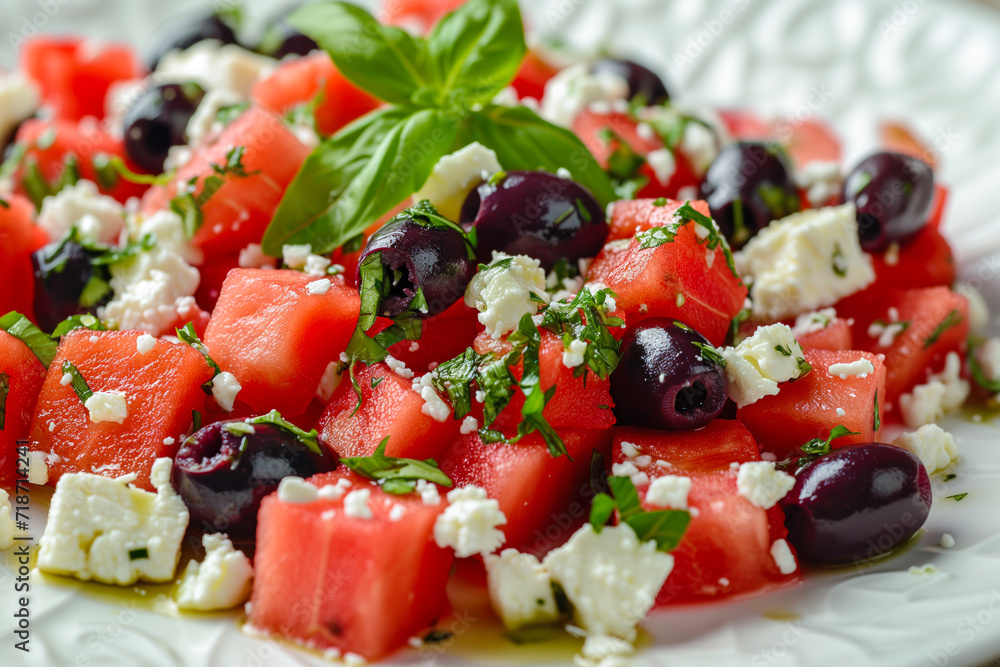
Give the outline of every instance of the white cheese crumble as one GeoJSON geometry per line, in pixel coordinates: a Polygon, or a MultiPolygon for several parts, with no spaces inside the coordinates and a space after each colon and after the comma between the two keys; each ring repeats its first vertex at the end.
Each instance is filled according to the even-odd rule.
{"type": "Polygon", "coordinates": [[[146,333],[144,333],[137,338],[136,341],[137,353],[145,355],[152,351],[156,345],[156,338],[146,333]]]}
{"type": "Polygon", "coordinates": [[[300,477],[292,476],[288,476],[281,479],[277,492],[279,501],[294,504],[307,504],[313,502],[318,499],[318,491],[317,487],[300,477]]]}
{"type": "Polygon", "coordinates": [[[467,415],[463,420],[460,426],[460,433],[465,435],[477,432],[479,429],[479,424],[476,418],[471,415],[467,415]]]}
{"type": "Polygon", "coordinates": [[[427,199],[442,216],[450,220],[458,220],[464,200],[472,190],[502,168],[495,152],[476,141],[457,151],[441,158],[434,166],[428,179],[413,196],[414,203],[427,199]]]}
{"type": "Polygon", "coordinates": [[[424,402],[421,408],[421,413],[429,416],[436,421],[442,423],[446,421],[452,414],[451,407],[442,399],[433,386],[432,381],[433,376],[430,372],[424,375],[413,379],[412,384],[413,390],[420,395],[424,402]]]}
{"type": "Polygon", "coordinates": [[[405,379],[412,379],[414,376],[414,372],[407,368],[406,364],[390,355],[385,358],[386,365],[397,375],[405,379]]]}
{"type": "Polygon", "coordinates": [[[893,444],[909,451],[920,459],[929,474],[945,470],[959,457],[954,437],[935,424],[927,424],[922,426],[914,432],[902,434],[893,440],[893,444]]]}
{"type": "Polygon", "coordinates": [[[678,149],[687,159],[696,174],[703,175],[718,156],[719,149],[714,132],[698,122],[687,122],[678,149]]]}
{"type": "Polygon", "coordinates": [[[869,374],[874,372],[874,365],[868,359],[860,358],[850,363],[836,363],[829,366],[828,371],[829,375],[845,379],[849,376],[856,376],[860,378],[866,378],[869,374]]]}
{"type": "Polygon", "coordinates": [[[546,555],[542,564],[548,571],[552,579],[561,586],[574,610],[574,621],[589,634],[609,635],[631,640],[636,636],[636,626],[652,607],[657,595],[673,568],[673,556],[656,550],[655,542],[640,542],[633,529],[626,524],[604,528],[597,534],[589,523],[576,531],[567,543],[546,555]]]}
{"type": "Polygon", "coordinates": [[[60,386],[68,386],[72,383],[73,377],[72,373],[64,373],[60,380],[60,386]]]}
{"type": "Polygon", "coordinates": [[[868,286],[875,278],[871,257],[861,250],[855,208],[852,203],[840,206],[806,210],[771,223],[752,238],[735,257],[742,274],[753,277],[752,294],[753,316],[762,319],[777,320],[833,304],[839,300],[868,286]]]}
{"type": "Polygon", "coordinates": [[[970,383],[960,377],[962,362],[957,352],[950,352],[947,356],[944,370],[940,373],[930,375],[927,383],[915,386],[911,393],[906,393],[900,396],[900,406],[906,425],[912,428],[918,428],[923,425],[934,423],[962,405],[970,392],[970,383]]]}
{"type": "Polygon", "coordinates": [[[327,278],[323,278],[311,282],[306,285],[306,290],[309,295],[325,295],[329,290],[331,286],[331,281],[327,278]]]}
{"type": "Polygon", "coordinates": [[[639,447],[632,443],[625,441],[620,442],[620,447],[622,454],[628,458],[634,458],[640,455],[640,451],[639,447]]]}
{"type": "Polygon", "coordinates": [[[524,255],[511,256],[494,251],[491,263],[473,277],[465,293],[465,304],[479,311],[478,319],[492,338],[497,339],[516,329],[524,314],[535,315],[538,311],[539,304],[532,299],[532,293],[546,303],[550,302],[546,289],[546,276],[538,260],[524,255]]]}
{"type": "Polygon", "coordinates": [[[238,93],[224,89],[209,89],[204,96],[187,123],[185,131],[188,146],[194,147],[205,143],[207,139],[221,132],[224,128],[223,123],[218,120],[218,112],[222,109],[240,103],[242,98],[238,93]]]}
{"type": "Polygon", "coordinates": [[[184,610],[208,611],[233,609],[246,601],[250,594],[253,575],[253,567],[246,555],[242,551],[234,549],[232,542],[223,534],[205,534],[202,539],[206,554],[204,559],[200,562],[193,560],[189,562],[181,578],[175,595],[178,608],[184,610]]]}
{"type": "Polygon", "coordinates": [[[324,403],[328,403],[334,392],[340,384],[343,376],[339,371],[340,364],[337,361],[329,362],[321,378],[316,391],[316,396],[324,403]]]}
{"type": "Polygon", "coordinates": [[[310,276],[319,278],[327,275],[327,271],[332,262],[329,258],[320,255],[310,254],[306,259],[303,271],[310,276]]]}
{"type": "Polygon", "coordinates": [[[242,388],[239,382],[233,374],[227,371],[223,371],[215,376],[212,383],[212,395],[219,406],[225,412],[232,412],[236,398],[242,388]]]}
{"type": "Polygon", "coordinates": [[[85,240],[103,243],[116,243],[125,225],[125,208],[113,198],[99,193],[97,185],[90,180],[80,180],[75,184],[65,188],[55,195],[44,198],[36,223],[44,229],[52,240],[58,240],[74,226],[80,227],[81,235],[85,240]],[[87,222],[81,224],[85,217],[87,222]]]}
{"type": "Polygon", "coordinates": [[[842,178],[840,164],[835,161],[821,161],[815,160],[805,165],[795,173],[796,186],[806,191],[807,199],[812,207],[818,207],[825,204],[840,191],[842,178]]]}
{"type": "Polygon", "coordinates": [[[14,540],[16,525],[13,516],[12,508],[7,491],[0,489],[0,551],[11,548],[14,544],[14,540]]]}
{"type": "Polygon", "coordinates": [[[304,268],[311,254],[312,248],[310,244],[295,245],[293,244],[286,244],[282,246],[282,257],[284,265],[292,269],[300,269],[304,268]]]}
{"type": "Polygon", "coordinates": [[[371,496],[371,489],[364,488],[349,492],[344,500],[344,510],[346,516],[362,519],[369,520],[373,518],[373,514],[368,504],[371,496]]]}
{"type": "Polygon", "coordinates": [[[88,410],[90,421],[94,423],[113,422],[122,424],[128,416],[128,408],[125,394],[121,392],[95,392],[85,401],[84,406],[88,410]]]}
{"type": "Polygon", "coordinates": [[[416,491],[420,496],[424,505],[438,505],[441,501],[440,494],[436,485],[423,479],[418,479],[416,485],[416,491]]]}
{"type": "Polygon", "coordinates": [[[54,493],[38,557],[38,567],[43,571],[128,586],[139,580],[161,582],[173,579],[189,517],[185,503],[170,485],[171,459],[162,457],[153,464],[150,477],[156,494],[128,486],[135,474],[113,479],[87,473],[72,473],[61,476],[54,493]]]}
{"type": "Polygon", "coordinates": [[[252,87],[256,82],[269,74],[277,66],[277,60],[259,55],[233,44],[223,44],[217,40],[203,40],[184,50],[173,50],[164,55],[152,76],[157,83],[194,81],[209,91],[217,90],[230,92],[240,99],[249,99],[252,87]]]}
{"type": "Polygon", "coordinates": [[[543,118],[555,124],[567,127],[571,127],[577,115],[584,109],[596,102],[608,102],[627,99],[629,92],[628,82],[622,77],[612,72],[591,72],[588,63],[576,63],[559,71],[555,76],[546,83],[540,114],[543,118]]]}
{"type": "Polygon", "coordinates": [[[688,477],[673,475],[666,475],[661,477],[654,478],[650,483],[644,500],[650,505],[681,510],[688,508],[688,497],[693,481],[688,477]]]}
{"type": "Polygon", "coordinates": [[[946,549],[950,549],[954,547],[956,543],[954,537],[948,533],[944,533],[940,539],[940,543],[941,547],[946,549]]]}
{"type": "Polygon", "coordinates": [[[587,341],[575,339],[573,339],[568,347],[563,350],[562,357],[562,362],[565,368],[575,368],[583,364],[585,360],[585,355],[588,345],[587,341]]]}
{"type": "Polygon", "coordinates": [[[785,539],[778,539],[773,542],[770,549],[771,555],[781,574],[786,575],[790,574],[796,571],[797,565],[794,555],[792,553],[788,543],[785,539]]]}
{"type": "MultiPolygon", "coordinates": [[[[29,451],[28,456],[28,480],[30,484],[41,485],[47,484],[48,480],[48,462],[49,456],[53,457],[56,461],[59,460],[58,455],[51,454],[47,456],[43,453],[39,451],[29,451]]],[[[52,424],[50,424],[50,433],[52,430],[52,424]]]]}
{"type": "Polygon", "coordinates": [[[4,141],[8,138],[13,139],[12,135],[15,129],[20,122],[32,116],[38,108],[40,103],[39,94],[34,84],[19,70],[0,74],[0,141],[4,141]]]}
{"type": "Polygon", "coordinates": [[[242,268],[250,268],[271,269],[275,268],[276,260],[263,252],[260,244],[250,243],[245,248],[241,249],[238,258],[238,265],[242,268]]]}
{"type": "Polygon", "coordinates": [[[989,339],[977,349],[975,353],[976,358],[987,380],[993,382],[1000,381],[1000,338],[993,337],[989,339]]]}
{"type": "Polygon", "coordinates": [[[632,662],[627,659],[635,650],[631,642],[614,637],[603,635],[588,635],[585,639],[580,655],[574,656],[574,664],[580,667],[628,667],[632,662]]]}
{"type": "Polygon", "coordinates": [[[780,323],[758,328],[753,335],[745,339],[736,346],[722,348],[720,352],[726,362],[726,371],[729,382],[730,396],[740,408],[753,403],[766,396],[775,395],[779,392],[778,384],[802,376],[806,367],[803,350],[788,326],[780,323]]]}
{"type": "Polygon", "coordinates": [[[664,147],[650,152],[646,157],[646,159],[653,171],[658,182],[663,185],[668,185],[676,170],[676,161],[672,152],[664,147]]]}
{"type": "Polygon", "coordinates": [[[899,322],[899,317],[898,310],[890,307],[888,316],[890,321],[883,321],[877,320],[871,323],[868,328],[867,333],[869,337],[877,339],[877,345],[881,348],[887,348],[893,345],[897,337],[908,328],[909,322],[899,322]]]}
{"type": "Polygon", "coordinates": [[[519,552],[515,549],[505,549],[498,555],[487,555],[484,560],[491,605],[507,629],[514,630],[528,625],[543,624],[557,621],[560,615],[552,589],[549,574],[534,555],[519,552]]]}
{"type": "Polygon", "coordinates": [[[316,496],[318,500],[335,501],[343,497],[352,484],[350,480],[341,478],[334,484],[327,484],[318,489],[316,496]]]}
{"type": "Polygon", "coordinates": [[[650,479],[647,473],[639,470],[636,464],[631,461],[627,461],[620,463],[614,463],[612,466],[612,475],[618,477],[629,477],[636,486],[641,486],[649,483],[650,479]]]}
{"type": "Polygon", "coordinates": [[[453,548],[457,557],[463,558],[478,554],[486,555],[492,553],[504,543],[505,535],[496,527],[506,524],[507,520],[497,500],[488,498],[484,489],[474,486],[465,486],[450,491],[447,495],[449,505],[436,519],[434,530],[435,542],[442,548],[453,548]]]}
{"type": "Polygon", "coordinates": [[[792,329],[792,335],[797,339],[806,335],[821,331],[829,327],[837,317],[835,308],[826,308],[824,309],[802,314],[798,316],[792,329]]]}
{"type": "Polygon", "coordinates": [[[763,509],[769,509],[786,496],[795,484],[795,478],[791,475],[776,469],[774,463],[761,461],[745,462],[740,465],[737,477],[737,489],[739,494],[754,505],[763,509]]]}

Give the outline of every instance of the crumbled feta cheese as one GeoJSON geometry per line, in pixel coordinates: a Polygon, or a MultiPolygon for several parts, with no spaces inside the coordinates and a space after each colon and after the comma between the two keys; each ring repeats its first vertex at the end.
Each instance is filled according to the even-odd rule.
{"type": "Polygon", "coordinates": [[[719,149],[714,132],[700,123],[694,122],[687,122],[678,149],[687,159],[696,174],[703,175],[718,155],[719,149]]]}
{"type": "Polygon", "coordinates": [[[578,63],[562,69],[546,83],[540,114],[543,118],[555,124],[567,127],[571,127],[577,115],[594,102],[608,102],[627,99],[629,92],[628,82],[622,77],[612,72],[591,72],[588,63],[578,63]]]}
{"type": "MultiPolygon", "coordinates": [[[[30,484],[41,485],[47,484],[49,476],[48,473],[48,462],[50,456],[55,460],[59,460],[58,455],[52,455],[47,456],[41,452],[32,450],[28,452],[28,480],[30,484]]],[[[50,432],[53,430],[50,423],[50,432]]]]}
{"type": "Polygon", "coordinates": [[[317,487],[300,477],[292,476],[288,476],[281,479],[278,489],[278,498],[281,502],[285,502],[295,504],[308,504],[318,499],[318,491],[317,487]]]}
{"type": "Polygon", "coordinates": [[[394,522],[402,520],[406,513],[406,508],[399,504],[394,504],[389,514],[389,519],[394,522]]]}
{"type": "Polygon", "coordinates": [[[622,450],[623,455],[629,458],[634,458],[640,455],[640,449],[634,444],[623,440],[620,444],[621,452],[622,450]]]}
{"type": "Polygon", "coordinates": [[[942,548],[948,549],[953,548],[956,543],[952,535],[948,533],[944,533],[940,540],[940,544],[942,548]]]}
{"type": "Polygon", "coordinates": [[[771,223],[750,240],[735,256],[742,273],[752,276],[753,315],[759,319],[777,320],[829,305],[866,287],[875,280],[871,257],[861,250],[855,208],[852,203],[840,206],[806,210],[771,223]]]}
{"type": "Polygon", "coordinates": [[[914,432],[902,434],[893,440],[893,444],[908,450],[920,459],[929,474],[944,470],[950,466],[958,457],[957,447],[953,436],[945,431],[935,424],[927,424],[922,426],[914,432]]]}
{"type": "Polygon", "coordinates": [[[128,416],[128,408],[125,394],[121,392],[95,392],[85,401],[84,406],[88,410],[90,421],[94,423],[111,422],[122,424],[128,416]]]}
{"type": "Polygon", "coordinates": [[[479,430],[479,424],[475,417],[468,415],[463,420],[460,426],[460,433],[464,435],[474,433],[479,430]]]}
{"type": "Polygon", "coordinates": [[[745,462],[740,465],[737,477],[737,487],[738,493],[754,505],[763,509],[770,509],[790,491],[795,483],[795,478],[787,473],[777,470],[773,462],[759,461],[745,462]]]}
{"type": "Polygon", "coordinates": [[[327,275],[327,270],[331,265],[331,261],[329,258],[314,254],[310,254],[307,258],[304,267],[304,271],[307,275],[315,277],[322,277],[327,275]]]}
{"type": "Polygon", "coordinates": [[[668,184],[676,171],[676,162],[673,153],[668,149],[662,148],[650,152],[646,157],[647,161],[651,167],[658,182],[664,186],[668,184]]]}
{"type": "Polygon", "coordinates": [[[72,383],[73,377],[72,373],[64,373],[60,380],[60,386],[68,386],[72,383]]]}
{"type": "Polygon", "coordinates": [[[989,339],[982,345],[976,349],[975,356],[986,379],[991,382],[1000,381],[1000,338],[993,338],[989,339]]]}
{"type": "Polygon", "coordinates": [[[276,263],[275,259],[263,253],[261,244],[251,243],[239,251],[238,264],[241,268],[274,268],[276,263]]]}
{"type": "Polygon", "coordinates": [[[288,267],[292,269],[300,269],[304,268],[311,254],[312,248],[310,244],[295,245],[291,244],[286,244],[282,246],[282,253],[283,263],[288,267]]]}
{"type": "MultiPolygon", "coordinates": [[[[910,323],[905,322],[893,321],[887,322],[876,321],[869,325],[867,333],[870,337],[877,339],[877,345],[881,348],[887,348],[893,345],[897,336],[907,329],[910,323]]],[[[896,309],[890,309],[891,312],[896,309]]],[[[896,316],[898,319],[898,312],[896,316]]]]}
{"type": "Polygon", "coordinates": [[[538,311],[538,303],[531,299],[532,293],[547,304],[550,298],[545,289],[546,276],[538,260],[522,255],[511,256],[494,251],[492,262],[471,279],[465,294],[465,304],[479,310],[478,318],[492,338],[497,339],[516,329],[524,314],[535,315],[538,311]]]}
{"type": "Polygon", "coordinates": [[[331,286],[331,281],[327,278],[323,278],[311,282],[307,284],[306,288],[308,295],[325,295],[329,290],[331,286]]]}
{"type": "Polygon", "coordinates": [[[932,564],[929,563],[922,566],[912,566],[908,569],[908,573],[915,576],[925,576],[934,574],[939,570],[932,564]]]}
{"type": "Polygon", "coordinates": [[[874,372],[874,366],[870,360],[863,358],[847,363],[836,363],[829,366],[828,371],[829,375],[845,379],[849,376],[856,376],[860,378],[866,378],[869,374],[874,372]]]}
{"type": "Polygon", "coordinates": [[[16,526],[13,516],[12,508],[7,491],[0,489],[0,551],[8,549],[13,546],[16,526]]]}
{"type": "Polygon", "coordinates": [[[155,235],[157,246],[182,257],[187,264],[198,265],[204,263],[204,251],[191,245],[184,229],[184,223],[181,217],[173,211],[167,209],[158,211],[149,216],[135,215],[130,215],[127,220],[131,237],[140,239],[150,234],[155,235]]]}
{"type": "Polygon", "coordinates": [[[414,203],[427,199],[444,218],[458,221],[462,206],[469,192],[502,168],[495,152],[476,141],[451,154],[442,157],[434,166],[428,179],[413,196],[414,203]]]}
{"type": "Polygon", "coordinates": [[[442,399],[433,386],[432,381],[433,374],[429,373],[413,379],[412,386],[413,390],[420,395],[424,402],[420,409],[422,413],[441,423],[445,422],[452,414],[451,407],[442,399]]]}
{"type": "Polygon", "coordinates": [[[152,351],[156,345],[156,338],[148,334],[144,333],[137,338],[136,341],[137,352],[144,355],[152,351]]]}
{"type": "Polygon", "coordinates": [[[371,494],[371,489],[365,488],[353,491],[347,494],[344,500],[344,510],[346,516],[368,520],[373,519],[373,514],[368,504],[371,494]]]}
{"type": "Polygon", "coordinates": [[[969,395],[970,387],[969,382],[961,378],[961,359],[956,352],[950,352],[947,356],[944,370],[940,373],[930,375],[927,383],[915,386],[911,393],[906,393],[900,396],[900,406],[906,425],[915,428],[938,421],[950,412],[961,406],[969,395]]]}
{"type": "Polygon", "coordinates": [[[414,372],[407,368],[405,363],[390,355],[385,358],[386,365],[396,374],[405,379],[412,379],[414,376],[414,372]]]}
{"type": "Polygon", "coordinates": [[[813,161],[808,163],[801,169],[797,170],[795,177],[796,183],[800,189],[806,191],[806,197],[812,207],[819,207],[829,202],[834,196],[839,194],[842,179],[840,165],[835,161],[813,161]]]}
{"type": "Polygon", "coordinates": [[[15,129],[20,122],[32,116],[38,108],[40,103],[39,94],[35,86],[24,74],[17,70],[0,74],[0,138],[5,141],[13,135],[15,129]]]}
{"type": "Polygon", "coordinates": [[[256,82],[269,74],[277,66],[277,60],[259,55],[233,44],[223,44],[217,40],[203,40],[184,50],[173,50],[164,55],[152,76],[157,83],[194,81],[209,91],[218,90],[231,92],[240,100],[249,99],[252,87],[256,82]]]}
{"type": "Polygon", "coordinates": [[[797,339],[803,336],[823,330],[830,326],[837,317],[835,308],[826,308],[824,309],[802,314],[798,316],[792,329],[792,335],[797,339]]]}
{"type": "Polygon", "coordinates": [[[75,184],[65,188],[55,195],[44,198],[36,223],[48,233],[50,239],[57,240],[87,216],[87,221],[81,234],[86,240],[104,243],[115,243],[125,226],[125,209],[115,199],[99,193],[96,183],[86,180],[80,180],[75,184]]]}
{"type": "Polygon", "coordinates": [[[328,403],[337,387],[340,385],[343,376],[338,370],[340,366],[339,362],[333,361],[328,364],[322,376],[316,391],[316,395],[323,403],[328,403]]]}
{"type": "Polygon", "coordinates": [[[688,477],[673,475],[666,475],[661,477],[654,478],[650,483],[644,500],[651,505],[681,510],[688,508],[688,497],[693,481],[688,477]]]}
{"type": "Polygon", "coordinates": [[[416,491],[420,496],[424,505],[438,505],[441,501],[440,494],[436,485],[423,479],[418,479],[416,485],[416,491]]]}
{"type": "Polygon", "coordinates": [[[236,398],[242,387],[234,375],[231,373],[224,371],[215,376],[212,383],[212,395],[218,405],[225,412],[232,412],[236,398]]]}
{"type": "Polygon", "coordinates": [[[487,555],[484,559],[491,605],[507,629],[513,630],[529,625],[550,623],[558,620],[560,615],[553,593],[548,573],[535,556],[519,552],[515,549],[505,549],[498,555],[487,555]]]}
{"type": "Polygon", "coordinates": [[[434,528],[435,542],[442,548],[453,548],[457,557],[463,558],[478,554],[486,555],[492,553],[504,543],[504,533],[496,527],[506,524],[507,520],[497,500],[487,498],[486,491],[481,488],[473,486],[465,486],[450,491],[447,495],[450,504],[437,518],[434,528]]]}
{"type": "Polygon", "coordinates": [[[573,339],[567,349],[565,348],[562,354],[562,363],[567,368],[575,368],[583,364],[585,360],[585,353],[589,344],[584,340],[573,339]]]}
{"type": "Polygon", "coordinates": [[[722,348],[720,352],[726,362],[726,371],[730,384],[729,388],[730,396],[740,407],[751,404],[764,397],[779,393],[778,383],[801,377],[805,366],[804,352],[787,325],[779,323],[758,328],[753,335],[745,339],[735,347],[722,348]]]}
{"type": "Polygon", "coordinates": [[[204,611],[233,609],[246,601],[250,594],[253,575],[253,567],[246,555],[242,551],[234,549],[232,542],[224,534],[205,534],[202,539],[206,554],[202,562],[193,560],[189,562],[180,580],[176,595],[178,609],[204,611]]]}
{"type": "Polygon", "coordinates": [[[612,475],[618,477],[629,477],[636,486],[641,486],[649,483],[649,475],[643,471],[640,471],[636,464],[631,461],[627,461],[620,463],[614,463],[612,466],[612,475]]]}
{"type": "Polygon", "coordinates": [[[574,621],[589,634],[610,635],[630,640],[636,636],[635,627],[650,609],[674,565],[673,556],[656,550],[655,542],[640,542],[633,529],[626,524],[604,528],[597,534],[589,523],[576,531],[567,543],[546,555],[542,564],[548,571],[552,580],[561,586],[574,610],[574,621]]]}
{"type": "Polygon", "coordinates": [[[770,549],[771,555],[781,574],[786,575],[795,572],[798,566],[795,558],[791,551],[787,541],[784,539],[778,539],[773,542],[770,549]]]}
{"type": "Polygon", "coordinates": [[[334,484],[327,484],[318,489],[316,496],[318,500],[335,501],[341,499],[345,494],[352,484],[350,480],[341,478],[334,484]]]}
{"type": "Polygon", "coordinates": [[[156,494],[128,486],[135,476],[128,475],[114,479],[86,473],[63,474],[56,486],[38,556],[38,567],[43,571],[126,586],[140,580],[161,582],[173,579],[189,517],[185,503],[170,485],[171,459],[162,457],[153,464],[150,478],[156,494]]]}
{"type": "Polygon", "coordinates": [[[985,329],[989,325],[990,315],[989,307],[979,290],[968,283],[964,282],[957,282],[954,287],[954,291],[968,300],[969,306],[969,321],[970,331],[975,332],[979,332],[985,329]]]}
{"type": "Polygon", "coordinates": [[[899,256],[900,246],[898,242],[893,241],[889,245],[883,255],[883,260],[887,266],[897,266],[899,261],[899,256]]]}

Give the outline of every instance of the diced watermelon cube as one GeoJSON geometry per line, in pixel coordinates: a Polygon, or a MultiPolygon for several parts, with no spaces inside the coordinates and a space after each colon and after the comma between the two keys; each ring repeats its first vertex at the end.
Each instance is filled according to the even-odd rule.
{"type": "Polygon", "coordinates": [[[31,449],[49,455],[49,485],[54,486],[63,474],[83,472],[115,477],[130,473],[137,473],[136,486],[153,491],[148,474],[155,459],[175,454],[183,437],[191,428],[193,410],[204,411],[207,398],[200,385],[211,379],[212,373],[203,356],[188,345],[159,340],[150,352],[143,354],[137,351],[137,340],[142,331],[116,331],[100,332],[78,329],[62,337],[57,354],[47,373],[31,424],[31,449]],[[124,392],[128,405],[128,415],[122,424],[107,421],[95,423],[71,386],[62,384],[62,361],[73,362],[93,392],[124,392]]]}
{"type": "MultiPolygon", "coordinates": [[[[621,200],[615,203],[609,223],[608,241],[623,240],[631,240],[639,231],[646,231],[654,227],[663,226],[673,222],[676,211],[688,202],[668,198],[662,204],[658,205],[647,199],[639,200],[621,200]]],[[[707,202],[700,200],[689,202],[693,208],[707,216],[711,216],[707,202]]]]}
{"type": "Polygon", "coordinates": [[[899,248],[873,255],[873,267],[875,271],[876,280],[864,290],[863,294],[878,295],[893,289],[906,289],[952,285],[956,277],[956,270],[950,246],[937,227],[929,224],[899,248]]]}
{"type": "Polygon", "coordinates": [[[256,630],[321,649],[333,648],[374,661],[406,644],[406,640],[432,625],[447,608],[446,583],[453,558],[452,550],[437,547],[433,535],[434,523],[447,502],[426,506],[417,494],[393,496],[352,473],[338,472],[314,476],[308,481],[320,487],[345,478],[353,482],[349,490],[368,489],[372,492],[368,505],[373,517],[368,519],[347,515],[343,500],[317,500],[310,503],[285,502],[275,493],[263,499],[258,520],[255,579],[248,621],[256,630]],[[395,506],[402,515],[392,519],[395,506]]]}
{"type": "Polygon", "coordinates": [[[451,439],[458,433],[460,423],[450,418],[440,423],[421,411],[425,402],[412,388],[411,380],[399,376],[382,363],[367,367],[361,365],[355,366],[355,377],[363,395],[361,406],[354,415],[359,400],[346,373],[323,413],[317,425],[325,443],[342,457],[371,456],[385,437],[390,437],[385,450],[388,456],[423,460],[429,458],[438,459],[451,439]]]}
{"type": "Polygon", "coordinates": [[[31,254],[47,242],[47,234],[33,223],[34,208],[30,201],[18,195],[3,195],[8,207],[0,206],[0,315],[15,310],[34,320],[34,275],[31,260],[31,254]]]}
{"type": "Polygon", "coordinates": [[[544,59],[538,52],[529,49],[511,85],[516,91],[519,98],[530,97],[540,101],[543,97],[546,83],[558,72],[558,68],[544,59]]]}
{"type": "Polygon", "coordinates": [[[798,336],[796,340],[804,350],[812,349],[835,350],[849,350],[852,346],[852,330],[846,319],[838,318],[832,320],[828,326],[817,331],[798,336]]]}
{"type": "Polygon", "coordinates": [[[345,349],[356,325],[360,308],[360,300],[357,290],[334,283],[325,294],[308,294],[308,285],[318,279],[300,272],[288,270],[234,269],[228,274],[203,340],[222,369],[234,374],[242,387],[237,399],[262,413],[276,408],[282,415],[295,416],[304,412],[315,394],[328,364],[336,360],[345,349]]]}
{"type": "MultiPolygon", "coordinates": [[[[693,481],[687,505],[694,510],[689,526],[678,547],[673,551],[675,566],[657,597],[656,607],[758,593],[795,582],[797,574],[782,575],[771,555],[771,544],[786,537],[780,506],[765,510],[753,505],[738,493],[736,482],[738,471],[730,465],[759,460],[757,447],[751,434],[737,421],[715,420],[702,429],[686,432],[664,432],[638,427],[615,427],[613,462],[630,461],[652,479],[667,475],[687,476],[693,481]],[[650,459],[628,458],[622,450],[623,441],[639,448],[639,455],[650,459]]],[[[644,502],[649,485],[643,484],[638,489],[646,510],[663,509],[644,502]]]]}
{"type": "Polygon", "coordinates": [[[439,465],[457,486],[475,485],[485,489],[489,498],[496,498],[508,522],[502,528],[506,538],[505,547],[543,554],[560,545],[574,529],[587,520],[592,494],[590,487],[591,462],[595,451],[608,460],[611,446],[611,429],[595,430],[569,429],[561,428],[558,432],[566,446],[569,456],[552,457],[540,434],[534,432],[515,444],[483,443],[477,434],[460,435],[451,442],[439,465]]]}
{"type": "Polygon", "coordinates": [[[482,329],[478,319],[478,311],[469,307],[460,299],[445,311],[436,316],[423,321],[420,341],[403,341],[391,347],[389,352],[397,359],[404,362],[412,370],[418,374],[423,374],[431,363],[442,363],[460,354],[471,345],[482,329]]]}
{"type": "Polygon", "coordinates": [[[752,433],[761,450],[773,453],[780,459],[790,456],[796,448],[815,438],[826,439],[835,426],[842,425],[859,435],[840,437],[832,442],[835,447],[856,443],[876,441],[878,431],[875,427],[876,401],[880,422],[885,413],[886,392],[885,383],[886,372],[884,360],[881,355],[858,351],[837,351],[812,349],[805,351],[805,357],[812,367],[811,371],[798,380],[781,384],[777,395],[767,396],[738,410],[738,418],[752,433]],[[859,376],[831,376],[827,369],[833,364],[854,362],[862,357],[872,363],[875,371],[863,378],[859,376]]]}
{"type": "Polygon", "coordinates": [[[17,441],[28,438],[30,422],[45,376],[45,368],[25,344],[15,337],[0,330],[0,375],[5,375],[8,389],[5,401],[2,406],[4,410],[4,422],[0,432],[0,486],[11,486],[17,478],[17,441]]]}
{"type": "Polygon", "coordinates": [[[229,152],[237,147],[244,147],[243,163],[247,176],[229,174],[224,177],[224,184],[202,205],[203,223],[191,240],[193,245],[204,250],[207,256],[234,255],[250,243],[259,243],[287,187],[310,151],[306,148],[272,111],[252,106],[222,131],[214,142],[197,148],[190,160],[180,168],[170,185],[153,187],[143,198],[142,211],[148,215],[169,207],[170,200],[182,191],[186,191],[192,178],[197,178],[196,193],[203,192],[205,179],[215,174],[213,167],[226,166],[229,152]]]}

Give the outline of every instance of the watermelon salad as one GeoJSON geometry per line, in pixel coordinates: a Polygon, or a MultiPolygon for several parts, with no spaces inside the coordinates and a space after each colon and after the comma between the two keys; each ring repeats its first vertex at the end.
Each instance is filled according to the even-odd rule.
{"type": "Polygon", "coordinates": [[[167,30],[142,59],[126,46],[69,37],[36,37],[22,46],[18,69],[0,77],[0,240],[0,487],[0,549],[13,545],[12,496],[26,483],[54,488],[36,562],[40,571],[115,586],[172,581],[178,610],[245,610],[245,632],[281,638],[357,665],[441,639],[455,581],[482,590],[511,641],[538,640],[564,630],[584,639],[577,663],[610,667],[627,659],[644,617],[693,603],[737,599],[798,584],[814,566],[850,566],[890,554],[916,536],[932,505],[930,475],[947,475],[959,456],[954,438],[935,423],[970,401],[989,404],[1000,394],[1000,340],[983,334],[990,313],[976,289],[960,283],[941,223],[948,197],[929,152],[901,126],[885,124],[883,143],[857,164],[844,165],[837,136],[819,119],[780,123],[746,110],[691,107],[651,69],[630,60],[573,58],[540,44],[528,49],[516,0],[394,0],[377,18],[351,3],[318,1],[276,18],[252,48],[228,15],[195,16],[167,30]]]}

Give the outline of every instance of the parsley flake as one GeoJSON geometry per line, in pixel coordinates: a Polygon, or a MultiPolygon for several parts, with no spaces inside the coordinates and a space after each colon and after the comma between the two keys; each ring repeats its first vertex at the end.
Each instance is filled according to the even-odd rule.
{"type": "Polygon", "coordinates": [[[964,492],[957,494],[946,496],[945,498],[954,500],[958,502],[962,501],[964,498],[968,496],[968,492],[964,492]]]}
{"type": "Polygon", "coordinates": [[[418,460],[405,458],[387,457],[385,453],[389,437],[382,440],[373,454],[367,457],[353,457],[341,458],[341,463],[360,476],[376,481],[385,492],[396,495],[408,494],[415,491],[418,480],[422,479],[448,488],[453,485],[451,480],[438,466],[434,459],[418,460]]]}
{"type": "Polygon", "coordinates": [[[777,463],[776,467],[785,471],[793,467],[799,470],[832,451],[832,441],[838,438],[850,435],[858,435],[859,433],[851,431],[843,425],[837,425],[831,430],[829,435],[825,440],[821,438],[815,438],[805,443],[798,448],[800,453],[794,454],[789,458],[777,463]]]}
{"type": "Polygon", "coordinates": [[[945,331],[960,324],[964,320],[958,311],[953,309],[946,316],[938,325],[930,335],[924,340],[923,348],[928,349],[938,341],[945,331]]]}
{"type": "Polygon", "coordinates": [[[71,377],[70,385],[78,397],[81,402],[85,404],[88,399],[93,396],[93,392],[76,366],[66,359],[62,364],[61,369],[64,374],[69,374],[71,377]]]}

